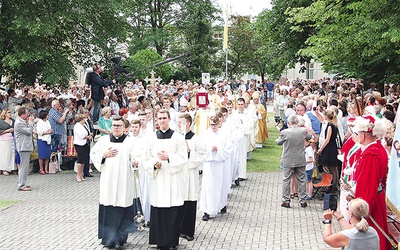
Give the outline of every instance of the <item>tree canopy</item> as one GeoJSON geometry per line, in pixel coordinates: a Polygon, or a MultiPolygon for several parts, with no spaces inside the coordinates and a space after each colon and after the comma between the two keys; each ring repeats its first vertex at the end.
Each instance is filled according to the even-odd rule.
{"type": "Polygon", "coordinates": [[[388,81],[397,80],[400,75],[400,18],[399,14],[400,8],[398,1],[390,1],[357,0],[345,1],[317,0],[307,7],[290,9],[289,13],[291,17],[288,21],[292,23],[292,30],[302,31],[304,27],[303,22],[313,23],[311,27],[316,31],[305,41],[307,46],[299,51],[299,55],[310,56],[323,63],[325,71],[347,76],[364,78],[368,81],[388,81]]]}
{"type": "MultiPolygon", "coordinates": [[[[116,46],[122,43],[127,44],[130,58],[123,58],[121,63],[130,66],[131,76],[148,77],[151,66],[157,62],[183,54],[190,54],[190,58],[178,60],[158,70],[163,78],[181,78],[199,80],[202,72],[207,72],[214,76],[223,76],[225,71],[225,55],[222,50],[222,41],[214,37],[221,29],[222,12],[209,0],[192,1],[188,0],[120,0],[99,1],[77,0],[73,1],[45,0],[24,1],[0,0],[0,51],[0,72],[7,75],[12,79],[18,78],[29,84],[39,75],[45,83],[64,83],[76,75],[74,69],[76,65],[89,66],[95,62],[99,62],[108,68],[112,68],[111,58],[116,57],[116,46]],[[187,60],[191,60],[191,67],[186,67],[187,60]]],[[[400,74],[400,6],[396,0],[347,0],[272,0],[273,8],[262,12],[254,20],[250,17],[233,15],[230,20],[229,37],[229,65],[228,72],[231,79],[239,78],[247,72],[263,76],[267,74],[269,78],[277,80],[287,68],[299,63],[303,65],[303,70],[310,60],[321,62],[325,71],[348,77],[363,78],[367,81],[398,81],[400,74]]]]}
{"type": "Polygon", "coordinates": [[[144,49],[146,50],[141,50],[137,52],[126,60],[126,66],[128,66],[130,72],[135,78],[144,79],[150,77],[150,71],[153,70],[156,72],[155,78],[156,77],[160,76],[164,81],[170,78],[173,73],[170,64],[165,64],[157,68],[153,65],[156,63],[162,61],[162,57],[153,49],[144,49]]]}
{"type": "Polygon", "coordinates": [[[24,1],[0,0],[0,48],[1,52],[0,63],[0,72],[7,74],[13,78],[18,77],[27,83],[32,82],[36,76],[41,75],[44,81],[55,83],[68,81],[74,74],[74,64],[89,65],[95,61],[105,61],[113,57],[116,44],[125,40],[126,21],[123,15],[119,15],[124,8],[124,2],[119,0],[101,1],[75,0],[77,1],[42,0],[24,1]]]}

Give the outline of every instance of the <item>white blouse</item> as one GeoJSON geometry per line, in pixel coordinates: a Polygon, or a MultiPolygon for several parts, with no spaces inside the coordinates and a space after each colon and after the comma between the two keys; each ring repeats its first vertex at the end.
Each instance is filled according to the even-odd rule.
{"type": "Polygon", "coordinates": [[[74,126],[73,132],[74,136],[74,145],[77,144],[75,145],[83,146],[87,143],[87,139],[85,139],[83,138],[90,134],[89,133],[87,129],[79,122],[77,122],[74,126]]]}
{"type": "Polygon", "coordinates": [[[51,134],[44,134],[46,135],[42,134],[52,128],[51,127],[49,120],[43,121],[42,119],[38,119],[37,125],[37,129],[38,139],[43,140],[41,141],[46,141],[50,146],[51,142],[51,134]]]}

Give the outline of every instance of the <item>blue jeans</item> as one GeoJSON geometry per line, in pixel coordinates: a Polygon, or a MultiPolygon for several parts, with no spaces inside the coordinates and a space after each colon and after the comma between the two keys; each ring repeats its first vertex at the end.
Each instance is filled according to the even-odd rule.
{"type": "Polygon", "coordinates": [[[57,152],[58,150],[58,148],[60,143],[61,135],[57,134],[52,134],[51,137],[51,152],[57,152]]]}
{"type": "Polygon", "coordinates": [[[99,101],[94,101],[93,112],[93,118],[92,116],[93,123],[97,122],[99,118],[99,115],[101,106],[101,102],[99,101]]]}

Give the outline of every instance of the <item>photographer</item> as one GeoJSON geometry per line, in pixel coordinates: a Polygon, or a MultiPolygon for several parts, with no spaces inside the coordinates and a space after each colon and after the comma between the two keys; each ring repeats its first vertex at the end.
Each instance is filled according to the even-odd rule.
{"type": "Polygon", "coordinates": [[[328,209],[324,213],[324,222],[323,220],[324,227],[323,238],[325,243],[332,247],[338,248],[339,247],[345,247],[345,249],[367,250],[368,249],[374,250],[379,249],[379,238],[376,230],[368,225],[367,219],[369,212],[369,206],[367,202],[359,198],[350,201],[349,208],[350,225],[339,212],[328,209]],[[331,224],[334,216],[344,230],[338,233],[332,234],[332,228],[331,224]]]}
{"type": "Polygon", "coordinates": [[[59,100],[55,99],[54,99],[51,104],[52,108],[49,110],[48,119],[50,123],[53,134],[51,136],[51,152],[56,152],[58,151],[58,147],[60,143],[61,137],[66,134],[65,125],[64,123],[67,119],[68,113],[74,108],[71,106],[67,109],[63,110],[63,109],[60,105],[60,104],[59,100]]]}
{"type": "Polygon", "coordinates": [[[104,98],[105,94],[104,93],[104,89],[102,88],[109,86],[114,83],[115,85],[116,81],[114,80],[105,80],[101,78],[100,74],[103,70],[101,66],[98,64],[94,64],[93,67],[93,73],[92,73],[90,81],[91,85],[91,98],[94,102],[93,111],[93,123],[97,122],[99,118],[99,114],[100,110],[101,102],[104,98]]]}

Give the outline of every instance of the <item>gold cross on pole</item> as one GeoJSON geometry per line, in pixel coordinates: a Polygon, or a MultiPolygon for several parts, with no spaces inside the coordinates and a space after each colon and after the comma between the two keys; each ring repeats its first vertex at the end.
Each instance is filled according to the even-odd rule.
{"type": "Polygon", "coordinates": [[[151,70],[150,74],[151,74],[150,78],[147,78],[143,79],[147,82],[150,82],[150,84],[154,84],[156,80],[157,81],[159,82],[163,79],[161,77],[160,79],[160,75],[158,78],[155,78],[155,71],[153,70],[151,70]]]}

